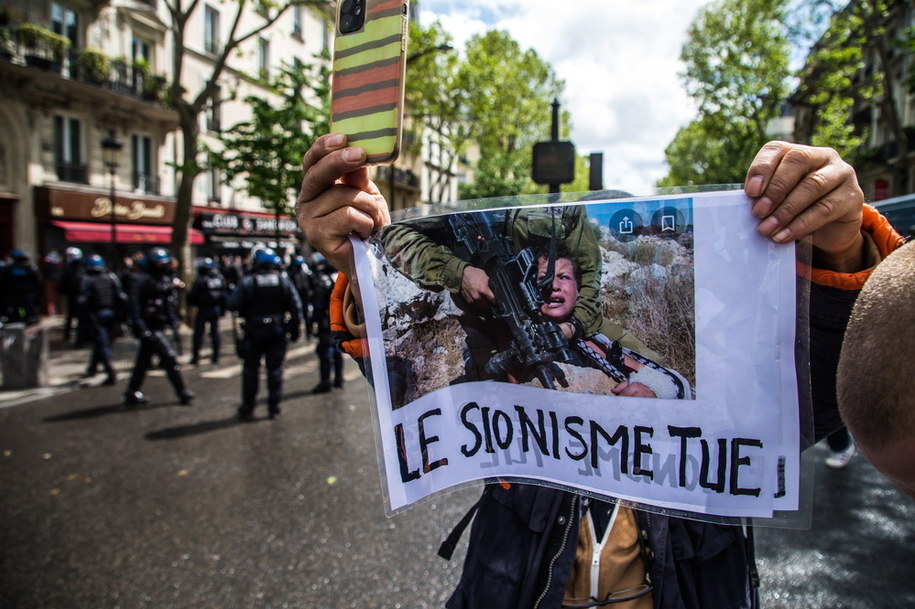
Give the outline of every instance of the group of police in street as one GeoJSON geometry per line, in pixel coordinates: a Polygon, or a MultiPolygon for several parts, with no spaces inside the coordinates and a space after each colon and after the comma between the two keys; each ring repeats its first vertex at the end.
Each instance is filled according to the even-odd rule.
{"type": "MultiPolygon", "coordinates": [[[[236,414],[241,421],[253,419],[262,360],[266,369],[268,418],[279,416],[283,384],[283,368],[288,344],[299,339],[304,325],[306,338],[316,337],[321,377],[313,393],[322,393],[343,385],[342,358],[331,338],[328,306],[336,272],[320,254],[314,254],[310,263],[301,255],[294,256],[288,265],[270,248],[256,248],[250,255],[243,276],[230,282],[212,258],[203,258],[196,263],[197,275],[187,294],[187,304],[195,308],[190,364],[198,366],[207,335],[211,344],[211,363],[218,364],[221,355],[220,320],[230,311],[236,353],[243,361],[241,403],[236,414]]],[[[75,328],[77,336],[76,346],[92,343],[86,378],[105,372],[104,385],[114,385],[118,379],[112,360],[112,343],[125,324],[139,342],[135,362],[124,393],[124,405],[133,406],[148,402],[141,389],[148,371],[156,365],[164,371],[181,405],[189,405],[196,395],[185,384],[176,348],[168,334],[178,327],[179,289],[185,285],[176,277],[174,261],[167,249],[156,246],[137,259],[137,269],[120,277],[105,266],[105,260],[97,253],[84,258],[79,248],[68,248],[63,293],[67,298],[66,341],[75,328]]],[[[33,323],[38,321],[41,289],[41,276],[25,254],[17,250],[9,253],[9,263],[0,268],[3,321],[33,323]]]]}

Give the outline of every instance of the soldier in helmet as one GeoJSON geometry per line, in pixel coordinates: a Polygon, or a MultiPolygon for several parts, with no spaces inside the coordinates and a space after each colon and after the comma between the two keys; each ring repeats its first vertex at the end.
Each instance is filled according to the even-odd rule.
{"type": "Polygon", "coordinates": [[[37,267],[31,263],[28,255],[23,250],[15,249],[9,252],[9,262],[0,272],[0,296],[3,300],[3,307],[2,316],[8,322],[24,322],[29,325],[37,323],[40,310],[39,306],[42,292],[42,283],[37,267]]]}
{"type": "Polygon", "coordinates": [[[302,314],[301,305],[296,291],[286,275],[281,271],[282,261],[271,249],[257,249],[252,258],[252,273],[243,278],[230,296],[227,308],[237,311],[244,321],[244,336],[241,354],[244,359],[242,382],[242,403],[238,410],[239,419],[247,420],[252,417],[258,386],[260,362],[263,356],[267,368],[268,414],[271,419],[280,413],[279,405],[282,395],[283,365],[287,348],[287,340],[293,342],[299,339],[302,314]]]}
{"type": "Polygon", "coordinates": [[[107,375],[104,385],[113,385],[116,381],[116,374],[111,361],[112,356],[111,347],[114,332],[126,310],[127,300],[118,277],[113,273],[106,269],[104,259],[95,253],[84,260],[85,273],[82,279],[78,300],[81,316],[88,326],[89,337],[93,344],[90,362],[85,376],[90,377],[96,374],[100,365],[107,375]]]}
{"type": "Polygon", "coordinates": [[[174,292],[176,288],[171,277],[171,257],[167,249],[156,247],[147,252],[143,271],[132,281],[129,297],[129,310],[133,333],[140,341],[134,368],[125,395],[125,404],[130,405],[145,403],[147,399],[140,390],[147,371],[150,369],[153,355],[157,355],[181,403],[187,405],[194,398],[194,394],[186,388],[174,350],[164,331],[174,325],[174,309],[169,304],[175,297],[174,292]]]}
{"type": "Polygon", "coordinates": [[[215,261],[207,256],[197,263],[198,276],[192,285],[187,297],[187,303],[198,308],[195,318],[192,345],[192,364],[198,364],[200,350],[203,344],[206,327],[209,326],[212,349],[212,360],[214,364],[218,363],[221,346],[219,320],[225,310],[228,289],[226,281],[220,272],[215,261]]]}

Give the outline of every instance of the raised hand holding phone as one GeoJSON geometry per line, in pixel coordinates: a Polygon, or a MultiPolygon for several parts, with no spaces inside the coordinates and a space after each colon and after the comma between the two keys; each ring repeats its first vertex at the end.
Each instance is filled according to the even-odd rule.
{"type": "Polygon", "coordinates": [[[406,0],[344,0],[338,4],[334,49],[331,112],[331,131],[346,134],[348,146],[357,146],[366,150],[366,164],[383,164],[393,162],[398,156],[401,143],[408,19],[408,5],[406,0]]]}

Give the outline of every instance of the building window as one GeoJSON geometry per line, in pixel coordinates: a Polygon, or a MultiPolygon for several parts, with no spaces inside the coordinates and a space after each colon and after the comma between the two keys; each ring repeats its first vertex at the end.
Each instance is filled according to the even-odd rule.
{"type": "Polygon", "coordinates": [[[153,64],[152,51],[152,43],[146,40],[133,36],[131,42],[131,50],[132,60],[135,62],[142,59],[151,68],[153,64]]]}
{"type": "Polygon", "coordinates": [[[151,137],[139,135],[131,135],[133,189],[148,194],[159,194],[158,177],[155,170],[156,166],[151,137]]]}
{"type": "Polygon", "coordinates": [[[301,5],[297,4],[292,7],[292,36],[300,41],[303,39],[302,26],[302,9],[301,5]]]}
{"type": "Polygon", "coordinates": [[[267,78],[269,74],[270,61],[269,52],[270,50],[269,45],[269,41],[264,38],[258,38],[258,52],[257,56],[259,76],[263,79],[267,78]]]}
{"type": "Polygon", "coordinates": [[[204,45],[206,53],[215,54],[218,52],[220,46],[219,35],[219,11],[209,6],[205,6],[204,37],[204,45]]]}
{"type": "Polygon", "coordinates": [[[68,38],[73,46],[79,45],[78,34],[78,14],[72,9],[63,6],[55,2],[51,6],[51,11],[52,31],[68,38]]]}
{"type": "Polygon", "coordinates": [[[60,181],[83,183],[87,183],[87,168],[83,161],[82,142],[82,123],[77,119],[60,115],[54,115],[54,143],[56,172],[60,181]]]}
{"type": "Polygon", "coordinates": [[[221,88],[217,85],[216,90],[207,105],[206,120],[206,127],[208,131],[215,132],[221,132],[221,88]]]}

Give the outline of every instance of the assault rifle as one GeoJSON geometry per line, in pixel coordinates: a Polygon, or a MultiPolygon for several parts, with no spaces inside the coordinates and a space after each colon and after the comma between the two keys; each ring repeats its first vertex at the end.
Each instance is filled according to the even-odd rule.
{"type": "Polygon", "coordinates": [[[540,308],[544,303],[541,293],[541,285],[553,281],[548,275],[539,285],[537,279],[537,262],[533,248],[525,248],[515,254],[509,236],[494,233],[492,226],[498,220],[492,212],[452,215],[449,222],[458,246],[457,251],[463,250],[467,261],[486,272],[489,278],[489,286],[494,296],[493,316],[505,323],[511,335],[511,342],[508,348],[492,356],[485,366],[486,374],[495,376],[520,366],[532,370],[544,387],[554,389],[557,376],[552,367],[553,361],[566,362],[572,359],[568,344],[558,324],[540,318],[540,308]]]}

